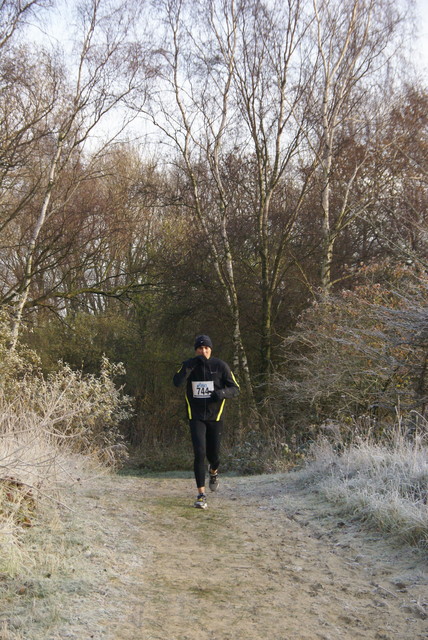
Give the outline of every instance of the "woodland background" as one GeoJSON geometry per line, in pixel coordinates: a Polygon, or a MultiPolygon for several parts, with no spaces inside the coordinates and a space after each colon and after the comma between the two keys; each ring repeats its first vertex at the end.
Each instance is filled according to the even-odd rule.
{"type": "Polygon", "coordinates": [[[295,462],[321,433],[333,439],[336,447],[368,433],[380,441],[398,421],[409,435],[425,429],[428,351],[427,246],[428,93],[426,83],[412,66],[412,37],[415,27],[410,3],[387,0],[162,0],[157,2],[90,0],[62,5],[46,0],[0,1],[0,274],[2,401],[11,413],[18,397],[39,416],[54,415],[67,393],[78,402],[96,397],[97,411],[61,409],[54,423],[57,436],[76,437],[82,448],[95,446],[113,457],[129,445],[135,464],[169,469],[188,464],[189,450],[183,396],[172,387],[172,376],[184,358],[190,357],[195,334],[209,333],[216,354],[230,363],[239,381],[242,395],[227,407],[226,463],[245,471],[260,471],[295,462]]]}

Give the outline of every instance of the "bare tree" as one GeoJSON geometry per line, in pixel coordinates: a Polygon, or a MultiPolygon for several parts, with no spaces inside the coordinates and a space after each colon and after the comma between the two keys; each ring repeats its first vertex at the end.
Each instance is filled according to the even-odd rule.
{"type": "Polygon", "coordinates": [[[39,209],[25,244],[25,257],[22,277],[10,297],[14,312],[12,347],[16,344],[25,306],[28,301],[34,270],[35,257],[40,234],[48,219],[57,209],[54,196],[61,176],[67,168],[79,163],[84,144],[88,142],[92,133],[101,120],[134,92],[139,82],[140,62],[139,53],[129,38],[130,30],[138,16],[141,5],[118,2],[113,4],[100,0],[88,0],[79,7],[79,18],[80,35],[76,39],[76,55],[69,69],[73,80],[67,81],[65,67],[60,70],[52,63],[51,67],[55,72],[56,81],[51,94],[53,106],[43,124],[49,134],[44,137],[44,153],[37,158],[40,168],[36,195],[39,209]]]}
{"type": "Polygon", "coordinates": [[[248,363],[241,332],[238,297],[227,225],[227,195],[220,169],[221,157],[225,146],[230,144],[229,136],[237,136],[231,125],[231,92],[237,32],[237,18],[234,2],[207,2],[200,5],[198,17],[204,13],[205,22],[200,19],[195,21],[195,6],[185,0],[172,0],[163,3],[165,34],[164,46],[159,49],[162,82],[159,92],[153,96],[151,114],[153,121],[168,138],[179,158],[177,162],[186,176],[191,197],[188,201],[199,227],[203,231],[212,264],[223,291],[232,322],[235,355],[234,366],[240,370],[244,386],[251,404],[253,395],[248,363]]]}
{"type": "Polygon", "coordinates": [[[427,151],[428,139],[428,95],[427,90],[416,86],[410,86],[399,92],[391,102],[389,111],[378,134],[379,141],[376,160],[382,166],[384,187],[375,205],[369,209],[366,216],[378,245],[383,251],[395,256],[399,261],[417,264],[423,272],[428,264],[427,228],[428,202],[428,155],[427,151]]]}
{"type": "Polygon", "coordinates": [[[313,0],[315,50],[314,55],[319,91],[315,98],[315,127],[310,134],[319,144],[312,143],[321,172],[321,189],[320,198],[322,221],[321,287],[328,294],[333,283],[331,270],[335,243],[342,230],[365,209],[367,202],[352,203],[352,191],[370,154],[370,138],[364,135],[368,121],[373,120],[384,96],[383,91],[378,91],[381,82],[386,82],[387,75],[381,75],[381,70],[387,70],[386,62],[392,53],[398,26],[402,19],[394,3],[387,0],[349,0],[343,1],[313,0]],[[341,175],[341,193],[334,192],[335,202],[333,206],[332,193],[333,176],[341,171],[336,162],[336,150],[337,140],[347,129],[353,136],[357,132],[362,132],[361,147],[365,146],[365,152],[355,156],[354,166],[345,174],[341,175]],[[377,92],[377,102],[373,99],[377,92]]]}
{"type": "Polygon", "coordinates": [[[17,31],[29,17],[34,15],[37,10],[52,5],[52,0],[0,0],[0,51],[4,48],[14,36],[17,31]]]}
{"type": "Polygon", "coordinates": [[[51,145],[51,130],[49,125],[59,98],[59,89],[61,82],[61,73],[59,68],[52,64],[51,57],[43,52],[33,53],[26,47],[20,46],[2,57],[0,64],[0,112],[2,124],[0,135],[0,186],[1,194],[0,207],[1,253],[1,299],[3,304],[11,302],[16,284],[16,275],[10,262],[19,259],[19,248],[21,244],[23,227],[27,228],[31,218],[29,211],[32,202],[37,201],[43,172],[43,164],[42,157],[46,155],[46,147],[51,145]]]}
{"type": "Polygon", "coordinates": [[[312,69],[306,67],[304,56],[305,41],[311,19],[306,11],[307,3],[303,0],[289,0],[267,4],[256,0],[244,4],[239,23],[239,49],[235,58],[233,79],[236,92],[236,101],[248,136],[247,151],[254,160],[254,174],[251,181],[254,198],[254,212],[260,268],[260,287],[262,316],[261,325],[261,381],[268,382],[271,368],[272,312],[273,298],[284,276],[287,249],[313,170],[307,171],[303,178],[297,176],[296,167],[298,157],[303,153],[303,126],[314,79],[312,69]],[[277,226],[276,233],[272,233],[272,213],[277,207],[282,207],[282,225],[277,226]]]}
{"type": "Polygon", "coordinates": [[[252,194],[252,224],[256,230],[257,266],[262,313],[260,332],[262,381],[267,382],[271,364],[272,301],[283,276],[286,250],[303,199],[310,173],[296,187],[297,173],[292,169],[296,154],[301,151],[302,131],[298,119],[304,116],[311,73],[305,75],[298,70],[302,59],[302,42],[308,26],[301,0],[265,4],[259,0],[241,3],[230,0],[208,0],[200,5],[200,13],[195,12],[194,3],[177,0],[163,3],[167,36],[160,50],[163,82],[152,103],[152,119],[164,132],[181,158],[179,165],[187,177],[192,197],[191,205],[197,225],[204,233],[212,262],[232,319],[235,359],[250,397],[252,383],[242,336],[239,296],[235,268],[239,255],[234,255],[230,236],[237,198],[236,187],[227,170],[228,158],[235,157],[249,168],[247,184],[252,194]],[[278,236],[273,237],[271,231],[271,214],[273,201],[286,191],[284,185],[287,178],[293,185],[293,196],[298,195],[293,207],[283,201],[284,219],[278,236]]]}

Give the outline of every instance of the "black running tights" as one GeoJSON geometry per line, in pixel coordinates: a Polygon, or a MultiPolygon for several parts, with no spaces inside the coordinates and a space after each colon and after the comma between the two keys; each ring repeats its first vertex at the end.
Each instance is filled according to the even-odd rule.
{"type": "Polygon", "coordinates": [[[194,471],[197,488],[205,486],[206,465],[205,458],[206,457],[212,470],[217,470],[219,463],[219,459],[221,436],[223,423],[220,421],[204,421],[195,419],[191,419],[189,423],[194,453],[194,471]]]}

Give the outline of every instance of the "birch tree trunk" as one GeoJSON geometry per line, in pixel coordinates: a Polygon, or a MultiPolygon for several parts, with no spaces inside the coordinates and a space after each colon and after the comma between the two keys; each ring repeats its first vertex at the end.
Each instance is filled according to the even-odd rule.
{"type": "Polygon", "coordinates": [[[13,314],[13,320],[11,330],[11,349],[15,349],[17,344],[25,306],[27,302],[32,281],[33,275],[33,266],[37,243],[40,233],[45,223],[52,195],[52,190],[55,184],[60,159],[63,145],[63,137],[59,136],[56,152],[50,168],[48,181],[45,194],[39,215],[32,233],[28,247],[23,280],[22,285],[16,297],[15,308],[13,314]]]}
{"type": "Polygon", "coordinates": [[[282,278],[287,249],[311,176],[310,171],[297,188],[298,196],[279,233],[273,234],[271,229],[272,201],[281,191],[288,171],[292,168],[295,157],[301,148],[302,126],[308,98],[313,80],[311,71],[305,74],[296,71],[302,64],[304,38],[308,27],[308,17],[304,15],[305,1],[289,1],[268,7],[261,2],[253,1],[244,12],[240,28],[240,55],[237,59],[234,80],[241,114],[246,127],[255,161],[256,173],[254,188],[256,201],[254,213],[256,220],[258,250],[260,258],[261,337],[260,344],[260,381],[267,391],[272,371],[272,309],[274,297],[282,278]]]}
{"type": "Polygon", "coordinates": [[[229,122],[229,103],[235,60],[236,36],[236,18],[234,1],[230,1],[230,11],[216,13],[218,8],[214,2],[207,2],[204,7],[208,33],[204,31],[208,52],[204,51],[202,42],[197,36],[193,36],[186,20],[186,11],[191,10],[191,20],[195,18],[192,5],[180,0],[166,4],[165,15],[168,32],[166,47],[162,53],[166,86],[173,92],[175,105],[169,104],[165,86],[152,112],[153,121],[172,142],[174,147],[184,162],[185,174],[191,188],[192,206],[196,223],[203,232],[218,282],[222,290],[231,319],[234,350],[233,365],[239,373],[249,410],[255,409],[253,389],[246,351],[242,337],[238,294],[235,280],[234,263],[228,233],[228,200],[220,168],[221,156],[229,122]],[[217,198],[216,207],[208,207],[201,193],[201,180],[198,168],[202,162],[209,168],[211,182],[217,198]],[[210,82],[211,96],[204,94],[210,82]],[[193,65],[194,60],[199,66],[199,73],[193,65]],[[213,220],[218,228],[213,229],[213,220]]]}

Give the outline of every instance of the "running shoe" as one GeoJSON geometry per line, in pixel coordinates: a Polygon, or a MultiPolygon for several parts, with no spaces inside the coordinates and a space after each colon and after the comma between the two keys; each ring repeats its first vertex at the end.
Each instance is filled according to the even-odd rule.
{"type": "Polygon", "coordinates": [[[206,494],[199,494],[194,504],[194,507],[197,508],[202,509],[206,509],[208,505],[207,504],[206,494]]]}
{"type": "Polygon", "coordinates": [[[219,483],[218,472],[213,473],[209,468],[209,487],[211,491],[215,491],[218,489],[219,483]]]}

